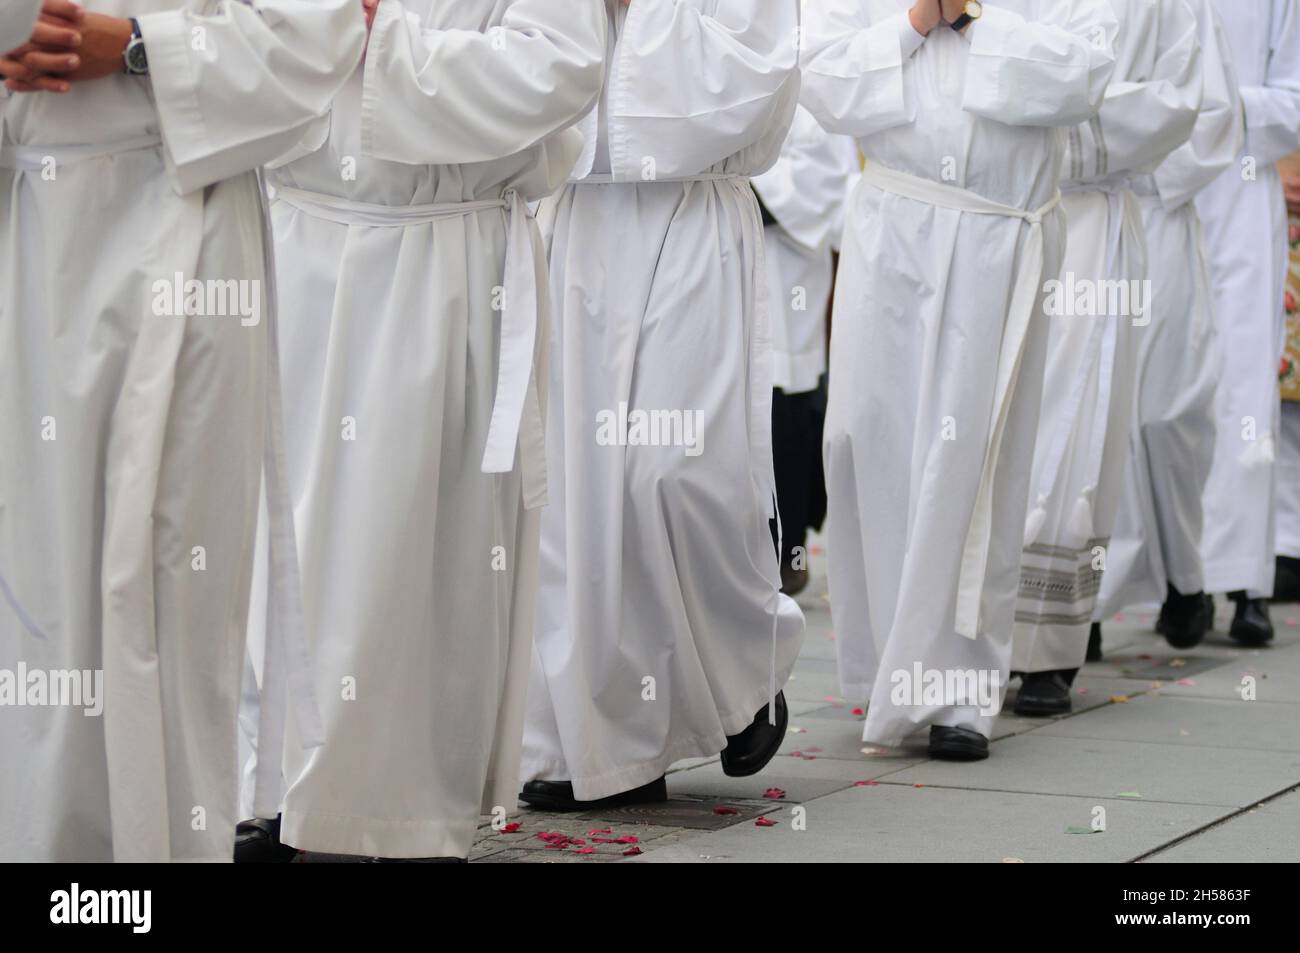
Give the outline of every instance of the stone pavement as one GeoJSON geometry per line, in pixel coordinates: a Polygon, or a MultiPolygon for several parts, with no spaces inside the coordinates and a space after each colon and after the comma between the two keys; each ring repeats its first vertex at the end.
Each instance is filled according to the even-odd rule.
{"type": "Polygon", "coordinates": [[[1220,598],[1216,630],[1200,647],[1177,652],[1152,632],[1153,612],[1127,613],[1104,625],[1105,661],[1086,666],[1075,683],[1074,714],[1053,719],[998,718],[989,760],[972,764],[937,763],[926,756],[924,733],[900,750],[873,752],[861,742],[861,701],[840,697],[821,553],[814,547],[814,578],[800,598],[809,624],[805,645],[786,693],[791,709],[790,733],[781,752],[760,775],[748,779],[726,778],[715,757],[679,763],[668,773],[669,803],[574,816],[519,809],[512,834],[482,827],[470,860],[484,862],[1133,861],[1300,861],[1300,605],[1274,606],[1278,640],[1267,650],[1241,650],[1225,636],[1232,607],[1220,598]],[[1241,698],[1247,675],[1254,678],[1256,701],[1241,698]],[[1104,809],[1105,830],[1093,832],[1097,808],[1104,809]]]}

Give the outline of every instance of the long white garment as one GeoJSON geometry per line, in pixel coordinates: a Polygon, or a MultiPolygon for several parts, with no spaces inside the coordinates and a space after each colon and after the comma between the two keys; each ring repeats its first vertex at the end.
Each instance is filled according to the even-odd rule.
{"type": "Polygon", "coordinates": [[[237,800],[236,716],[265,422],[275,424],[274,324],[266,306],[262,203],[253,169],[280,153],[320,115],[361,55],[365,26],[353,0],[269,0],[259,4],[105,0],[86,4],[90,12],[138,16],[152,62],[150,79],[114,76],[77,86],[68,95],[20,94],[0,105],[0,402],[0,577],[8,580],[0,607],[0,669],[103,670],[103,717],[85,717],[77,707],[5,707],[0,718],[0,855],[9,860],[229,861],[237,800]],[[191,280],[204,292],[184,302],[191,280]]]}
{"type": "Polygon", "coordinates": [[[1116,69],[1097,117],[1069,131],[1063,184],[1068,243],[1060,281],[1047,301],[1049,333],[1046,379],[1034,456],[1013,645],[1012,670],[1035,672],[1076,668],[1082,664],[1128,458],[1134,409],[1138,347],[1150,323],[1148,265],[1141,209],[1133,192],[1135,178],[1149,174],[1193,133],[1203,93],[1197,25],[1192,8],[1182,0],[1109,0],[1119,23],[1116,69]]]}
{"type": "Polygon", "coordinates": [[[1275,462],[1279,415],[1276,371],[1281,353],[1284,317],[1282,299],[1287,249],[1287,220],[1280,179],[1274,163],[1300,146],[1300,5],[1293,0],[1215,0],[1228,37],[1245,112],[1246,139],[1238,163],[1221,174],[1196,200],[1203,223],[1216,304],[1215,316],[1224,362],[1216,400],[1217,430],[1213,462],[1204,497],[1205,524],[1202,542],[1207,590],[1216,592],[1246,590],[1255,595],[1270,595],[1273,585],[1276,487],[1275,462]]]}
{"type": "Polygon", "coordinates": [[[908,23],[906,0],[829,0],[809,9],[804,40],[804,102],[828,130],[857,136],[868,166],[848,208],[835,310],[824,454],[829,496],[829,584],[843,690],[871,701],[863,738],[891,746],[924,724],[960,725],[988,734],[993,712],[963,694],[941,700],[895,696],[898,672],[971,670],[1006,684],[1028,482],[1045,356],[1046,322],[1031,319],[1042,306],[1043,277],[1059,273],[1065,226],[1055,207],[1066,128],[1094,116],[1113,67],[1114,16],[1104,0],[992,3],[964,36],[942,26],[923,39],[908,23]]]}
{"type": "Polygon", "coordinates": [[[578,799],[594,799],[649,783],[678,759],[717,754],[786,680],[802,642],[803,618],[795,602],[779,594],[778,562],[767,523],[773,511],[770,362],[761,216],[747,176],[767,170],[777,158],[797,104],[798,76],[794,47],[797,0],[688,0],[679,3],[610,0],[612,58],[598,115],[586,122],[588,149],[575,183],[542,207],[556,308],[547,450],[553,490],[543,521],[541,588],[523,762],[523,779],[571,780],[578,799]],[[653,435],[635,421],[652,413],[653,435]]]}
{"type": "Polygon", "coordinates": [[[1143,209],[1151,285],[1151,322],[1139,336],[1137,383],[1131,450],[1094,616],[1098,621],[1130,605],[1163,601],[1169,583],[1185,595],[1203,591],[1206,581],[1201,556],[1202,496],[1213,458],[1215,429],[1214,402],[1221,361],[1213,320],[1214,301],[1194,197],[1235,161],[1244,137],[1239,90],[1231,64],[1229,44],[1211,0],[1192,0],[1201,47],[1202,103],[1192,138],[1164,160],[1154,174],[1132,180],[1143,209]]]}
{"type": "Polygon", "coordinates": [[[806,109],[799,108],[775,166],[752,181],[755,190],[777,223],[764,226],[770,307],[774,386],[791,395],[815,390],[827,364],[825,316],[833,285],[833,250],[838,248],[849,182],[859,171],[855,144],[850,137],[828,135],[806,109]]]}
{"type": "Polygon", "coordinates": [[[0,53],[5,53],[16,48],[29,39],[38,16],[42,0],[6,0],[4,8],[0,10],[0,53]]]}
{"type": "MultiPolygon", "coordinates": [[[[583,147],[576,124],[598,97],[604,62],[605,12],[601,0],[383,0],[363,63],[334,102],[327,137],[316,150],[272,171],[275,238],[282,313],[289,471],[299,537],[312,672],[324,719],[325,743],[306,749],[293,734],[284,748],[283,841],[307,850],[392,857],[467,856],[480,813],[515,808],[536,586],[539,510],[546,493],[542,432],[548,299],[542,240],[526,205],[562,186],[583,147]]],[[[280,758],[256,737],[258,763],[245,777],[279,770],[280,758]]],[[[245,793],[247,808],[263,817],[277,808],[245,793]]]]}

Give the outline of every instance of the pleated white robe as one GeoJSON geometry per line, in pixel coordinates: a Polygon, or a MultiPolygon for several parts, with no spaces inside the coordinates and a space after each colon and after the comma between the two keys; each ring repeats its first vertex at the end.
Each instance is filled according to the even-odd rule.
{"type": "Polygon", "coordinates": [[[1119,22],[1116,68],[1098,116],[1068,132],[1063,207],[1069,227],[1061,280],[1042,318],[1049,326],[1047,369],[1033,467],[1013,643],[1012,670],[1032,673],[1081,667],[1128,460],[1134,413],[1138,348],[1150,325],[1148,262],[1141,208],[1134,193],[1135,183],[1191,137],[1199,112],[1202,86],[1197,25],[1192,8],[1182,0],[1109,0],[1119,22]]]}
{"type": "Polygon", "coordinates": [[[1213,323],[1214,301],[1194,197],[1236,160],[1244,135],[1238,86],[1231,63],[1228,41],[1211,0],[1192,0],[1201,47],[1202,102],[1192,138],[1169,156],[1152,175],[1132,180],[1143,210],[1152,293],[1150,325],[1139,334],[1135,411],[1130,454],[1094,616],[1099,621],[1131,605],[1164,601],[1169,583],[1184,595],[1204,591],[1205,577],[1200,548],[1203,521],[1202,496],[1212,463],[1215,439],[1214,398],[1222,364],[1213,323]]]}
{"type": "Polygon", "coordinates": [[[42,0],[6,0],[6,5],[0,12],[0,54],[11,51],[26,42],[30,37],[41,7],[42,0]]]}
{"type": "Polygon", "coordinates": [[[833,251],[838,248],[849,185],[859,172],[856,146],[850,137],[828,135],[806,109],[799,108],[776,165],[752,181],[755,190],[778,224],[764,226],[771,322],[774,386],[791,395],[815,390],[827,367],[826,314],[833,285],[833,251]]]}
{"type": "Polygon", "coordinates": [[[1245,590],[1256,596],[1272,594],[1275,551],[1276,444],[1279,424],[1277,369],[1281,354],[1284,319],[1282,300],[1287,252],[1287,216],[1276,162],[1300,146],[1300,5],[1293,0],[1260,0],[1248,4],[1232,0],[1215,0],[1229,40],[1245,113],[1246,139],[1239,161],[1219,176],[1196,200],[1204,228],[1216,305],[1215,317],[1224,363],[1216,399],[1217,430],[1213,462],[1204,495],[1205,524],[1202,542],[1207,590],[1214,592],[1245,590]]]}
{"type": "Polygon", "coordinates": [[[500,208],[502,195],[535,202],[563,185],[581,152],[582,138],[572,127],[597,100],[604,62],[605,10],[598,0],[384,0],[378,11],[364,62],[333,104],[328,137],[318,150],[273,171],[274,225],[285,343],[285,382],[289,469],[299,536],[312,676],[323,712],[324,744],[306,749],[293,735],[284,750],[283,842],[305,850],[389,857],[468,856],[480,813],[515,809],[537,575],[539,507],[545,499],[540,413],[519,432],[519,465],[511,472],[491,472],[486,458],[512,377],[501,368],[524,348],[523,379],[544,403],[548,293],[541,237],[523,206],[500,208]],[[520,307],[538,312],[529,339],[515,335],[511,314],[520,307]],[[525,268],[525,301],[510,269],[525,268]]]}
{"type": "Polygon", "coordinates": [[[1026,501],[1046,348],[1046,322],[1030,318],[1041,311],[1043,278],[1059,273],[1065,228],[1059,211],[1040,212],[1038,225],[1009,214],[1049,208],[1057,192],[1066,128],[1095,115],[1114,64],[1114,16],[1104,1],[991,3],[964,37],[942,25],[924,39],[909,25],[906,0],[829,0],[809,9],[804,41],[804,102],[829,131],[857,136],[869,169],[849,202],[836,297],[824,455],[828,487],[829,585],[843,691],[870,700],[863,739],[894,746],[919,727],[940,723],[989,733],[993,713],[973,697],[891,698],[896,673],[973,671],[1004,688],[1009,662],[1026,501]],[[1006,211],[982,215],[896,194],[871,184],[872,164],[957,190],[965,205],[980,197],[1006,211]],[[964,553],[973,537],[986,560],[982,583],[964,585],[964,553]],[[1026,324],[1018,362],[1005,362],[1002,339],[1018,321],[1026,324]],[[959,633],[962,589],[979,612],[974,639],[959,633]],[[1025,313],[1011,313],[1018,285],[1025,313]]]}
{"type": "Polygon", "coordinates": [[[0,105],[0,403],[0,568],[9,593],[0,602],[0,668],[103,670],[103,718],[85,717],[79,708],[5,708],[0,713],[0,857],[29,861],[230,861],[237,804],[236,721],[260,472],[271,375],[261,193],[252,170],[289,148],[324,110],[362,52],[365,24],[353,0],[269,0],[260,4],[108,0],[86,4],[91,12],[138,16],[150,55],[149,79],[116,75],[78,86],[66,95],[20,94],[0,105]],[[243,282],[249,313],[167,315],[165,303],[179,274],[185,280],[243,282]]]}
{"type": "Polygon", "coordinates": [[[552,497],[543,519],[541,584],[522,778],[571,781],[578,799],[597,799],[653,781],[678,759],[717,754],[785,681],[800,648],[804,623],[796,603],[779,594],[779,566],[767,523],[773,512],[770,356],[761,217],[747,176],[763,172],[775,162],[797,105],[796,0],[689,0],[679,3],[610,1],[612,57],[599,112],[585,123],[588,150],[570,187],[543,206],[555,307],[548,455],[552,497]],[[693,415],[701,432],[668,434],[669,445],[642,445],[598,429],[622,407],[693,415]]]}

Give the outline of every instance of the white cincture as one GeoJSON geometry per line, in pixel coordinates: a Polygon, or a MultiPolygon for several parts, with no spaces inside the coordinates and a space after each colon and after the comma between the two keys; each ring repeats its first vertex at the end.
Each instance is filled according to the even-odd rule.
{"type": "Polygon", "coordinates": [[[1029,211],[997,203],[972,191],[896,171],[869,161],[863,172],[864,183],[886,192],[934,206],[971,214],[994,215],[1020,219],[1030,226],[1029,238],[1017,272],[996,371],[997,377],[990,435],[971,521],[963,548],[956,604],[955,627],[958,634],[971,640],[978,636],[981,600],[986,575],[992,529],[993,490],[997,461],[1034,307],[1039,295],[1045,252],[1042,222],[1062,201],[1059,191],[1039,209],[1029,211]]]}
{"type": "MultiPolygon", "coordinates": [[[[1046,520],[1046,505],[1056,485],[1069,441],[1083,407],[1085,393],[1096,369],[1099,374],[1095,408],[1093,438],[1089,445],[1086,473],[1099,476],[1106,440],[1115,356],[1118,342],[1118,321],[1125,319],[1122,315],[1094,315],[1083,371],[1076,381],[1067,406],[1067,412],[1053,436],[1042,481],[1036,489],[1034,505],[1027,518],[1023,542],[1026,547],[1036,540],[1046,520]]],[[[1062,185],[1063,193],[1101,193],[1107,197],[1109,225],[1105,277],[1115,276],[1121,247],[1126,244],[1135,249],[1145,248],[1142,211],[1126,177],[1112,177],[1108,179],[1062,185]]],[[[1076,501],[1069,529],[1080,545],[1086,544],[1092,535],[1093,517],[1092,495],[1096,488],[1094,484],[1085,488],[1076,501]]]]}
{"type": "Polygon", "coordinates": [[[310,216],[341,224],[371,227],[410,227],[492,211],[504,212],[508,222],[497,388],[481,469],[485,473],[511,473],[518,445],[523,479],[524,505],[530,509],[545,505],[547,491],[545,465],[544,434],[534,363],[539,317],[539,303],[533,240],[532,212],[516,190],[508,190],[498,199],[402,206],[390,206],[356,202],[332,195],[289,188],[277,188],[273,197],[310,216]]]}

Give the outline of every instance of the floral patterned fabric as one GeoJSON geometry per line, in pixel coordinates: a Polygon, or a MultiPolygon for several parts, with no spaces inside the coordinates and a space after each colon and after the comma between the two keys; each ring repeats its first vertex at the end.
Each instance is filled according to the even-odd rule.
{"type": "Polygon", "coordinates": [[[1285,344],[1279,372],[1281,395],[1284,400],[1300,401],[1300,214],[1291,213],[1289,225],[1289,240],[1290,254],[1284,298],[1286,318],[1286,331],[1285,344]]]}

